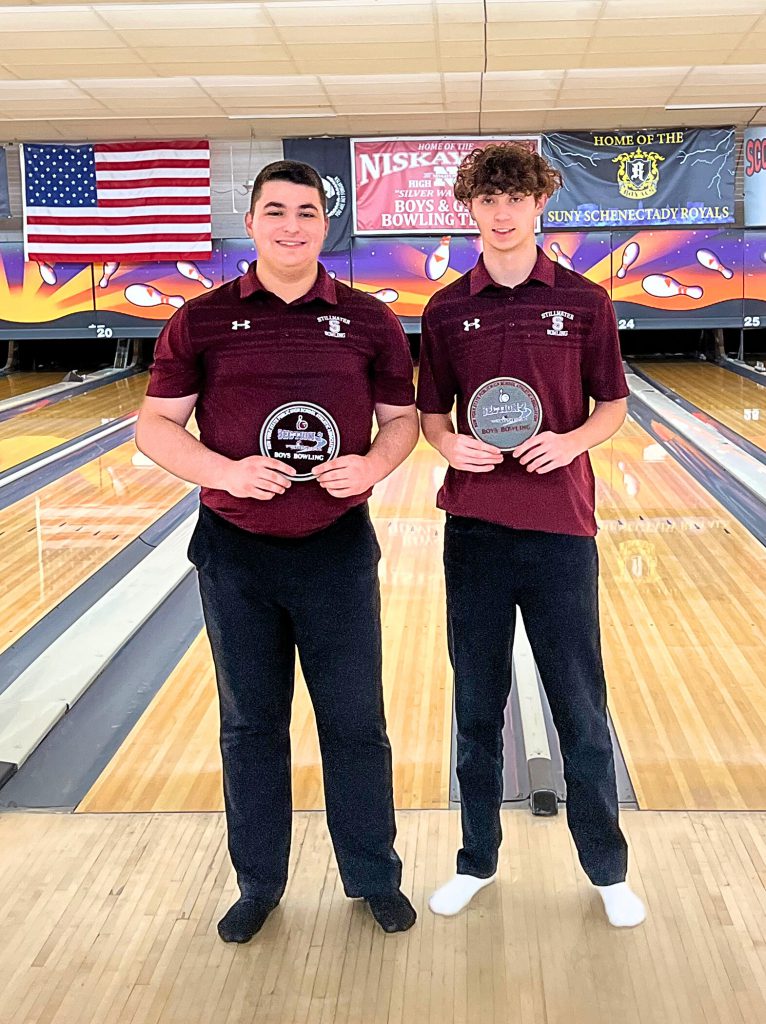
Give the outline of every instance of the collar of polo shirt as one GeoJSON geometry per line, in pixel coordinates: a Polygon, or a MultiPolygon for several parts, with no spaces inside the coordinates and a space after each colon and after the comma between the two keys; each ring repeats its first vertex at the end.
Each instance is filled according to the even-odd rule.
{"type": "MultiPolygon", "coordinates": [[[[545,254],[542,249],[538,246],[536,263],[526,281],[535,280],[550,287],[554,287],[555,277],[555,267],[553,263],[545,254]]],[[[470,274],[470,294],[473,296],[490,287],[496,288],[503,287],[492,278],[486,268],[482,254],[470,274]]]]}
{"type": "MultiPolygon", "coordinates": [[[[334,279],[330,277],[321,262],[318,266],[318,273],[315,283],[305,295],[289,304],[294,305],[307,303],[315,299],[319,299],[331,305],[338,305],[338,300],[336,286],[334,279]]],[[[257,276],[257,261],[253,261],[246,274],[241,277],[239,283],[240,299],[247,299],[257,294],[273,294],[266,289],[257,276]]]]}

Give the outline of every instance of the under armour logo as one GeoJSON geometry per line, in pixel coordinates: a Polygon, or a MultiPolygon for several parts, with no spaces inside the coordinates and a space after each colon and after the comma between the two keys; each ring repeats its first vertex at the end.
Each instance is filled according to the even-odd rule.
{"type": "Polygon", "coordinates": [[[251,325],[251,320],[245,320],[240,322],[236,321],[232,321],[231,329],[236,330],[240,328],[246,329],[250,329],[251,325]]]}
{"type": "Polygon", "coordinates": [[[479,318],[476,318],[472,321],[465,320],[463,323],[465,333],[472,328],[480,328],[480,322],[479,318]]]}

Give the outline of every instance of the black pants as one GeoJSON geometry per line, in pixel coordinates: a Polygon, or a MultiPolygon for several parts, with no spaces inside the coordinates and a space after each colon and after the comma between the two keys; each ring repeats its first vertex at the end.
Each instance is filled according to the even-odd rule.
{"type": "Polygon", "coordinates": [[[345,892],[355,898],[399,888],[401,863],[393,848],[395,833],[390,745],[386,734],[381,677],[380,599],[377,572],[380,551],[366,505],[350,510],[331,526],[306,538],[286,539],[257,535],[237,528],[202,506],[188,555],[198,570],[204,614],[214,659],[220,703],[224,791],[229,850],[242,894],[277,902],[286,886],[291,833],[291,759],[289,730],[296,646],[316,716],[321,751],[328,824],[345,892]]]}
{"type": "Polygon", "coordinates": [[[562,750],[567,791],[567,820],[584,870],[594,884],[606,885],[624,881],[627,869],[627,846],[618,824],[618,807],[613,753],[606,715],[606,689],[601,654],[598,608],[598,554],[594,538],[511,529],[477,520],[448,515],[445,532],[445,563],[449,651],[454,670],[457,731],[457,772],[461,794],[463,846],[458,855],[458,872],[486,878],[495,872],[501,840],[500,811],[503,788],[503,716],[511,685],[511,662],[516,610],[518,604],[547,695],[562,750]]]}

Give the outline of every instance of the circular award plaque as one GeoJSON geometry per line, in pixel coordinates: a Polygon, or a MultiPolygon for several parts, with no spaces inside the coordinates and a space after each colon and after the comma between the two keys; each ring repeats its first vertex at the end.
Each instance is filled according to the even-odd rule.
{"type": "Polygon", "coordinates": [[[488,380],[478,387],[470,399],[467,412],[469,427],[473,436],[504,451],[510,451],[539,431],[542,420],[542,407],[537,393],[525,381],[510,377],[499,377],[488,380]]]}
{"type": "Polygon", "coordinates": [[[260,446],[262,454],[291,466],[297,471],[291,480],[304,481],[315,479],[311,471],[314,466],[323,464],[337,457],[340,445],[340,433],[337,425],[328,412],[318,405],[307,402],[291,402],[278,407],[270,413],[263,425],[260,436],[260,446]]]}

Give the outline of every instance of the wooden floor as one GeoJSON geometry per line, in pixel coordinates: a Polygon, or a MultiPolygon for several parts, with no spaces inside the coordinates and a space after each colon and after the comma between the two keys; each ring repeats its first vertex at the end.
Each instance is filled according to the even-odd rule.
{"type": "Polygon", "coordinates": [[[641,808],[766,809],[766,677],[762,671],[766,630],[766,550],[636,425],[629,422],[612,441],[594,451],[600,526],[602,635],[612,715],[641,808]]]}
{"type": "MultiPolygon", "coordinates": [[[[592,453],[597,474],[602,576],[602,632],[611,711],[640,807],[651,809],[766,810],[766,679],[762,670],[766,630],[766,550],[640,429],[629,421],[613,440],[592,453]]],[[[372,506],[382,549],[385,690],[395,769],[395,798],[399,808],[428,808],[448,806],[451,681],[446,652],[441,554],[441,515],[433,508],[433,496],[442,474],[438,459],[422,441],[415,455],[381,487],[372,506]]],[[[209,653],[202,637],[188,653],[81,805],[87,811],[220,810],[222,805],[215,691],[209,653]]],[[[312,809],[323,805],[317,742],[310,706],[303,685],[298,685],[293,730],[295,807],[312,809]]]]}
{"type": "Polygon", "coordinates": [[[646,361],[634,364],[650,377],[673,390],[703,411],[761,448],[766,450],[766,376],[763,385],[724,368],[707,363],[646,361]],[[752,418],[755,410],[758,418],[752,418]]]}
{"type": "Polygon", "coordinates": [[[56,372],[15,372],[11,374],[0,376],[0,402],[4,400],[57,384],[63,381],[65,374],[63,370],[56,372]]]}
{"type": "Polygon", "coordinates": [[[143,398],[148,381],[148,374],[139,374],[132,377],[104,385],[84,394],[74,396],[49,406],[20,414],[0,423],[0,472],[78,437],[110,420],[137,412],[143,398]]]}
{"type": "Polygon", "coordinates": [[[0,539],[3,585],[0,589],[0,651],[5,649],[75,588],[146,529],[192,488],[155,466],[142,465],[132,440],[101,456],[28,497],[0,511],[0,539]]]}
{"type": "Polygon", "coordinates": [[[340,888],[322,814],[303,813],[295,816],[291,878],[285,898],[256,939],[242,947],[222,944],[214,926],[236,893],[225,850],[224,823],[220,814],[148,815],[69,815],[5,813],[0,821],[0,1024],[298,1024],[758,1024],[766,1019],[766,815],[630,812],[622,816],[632,849],[632,883],[646,901],[650,917],[640,929],[620,932],[606,925],[599,903],[577,863],[563,819],[536,819],[524,812],[506,812],[498,883],[481,892],[467,912],[453,919],[436,918],[427,910],[427,895],[452,872],[460,822],[455,811],[400,812],[398,848],[404,863],[404,885],[420,916],[413,930],[388,937],[375,926],[363,902],[346,900],[340,888]]]}

